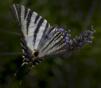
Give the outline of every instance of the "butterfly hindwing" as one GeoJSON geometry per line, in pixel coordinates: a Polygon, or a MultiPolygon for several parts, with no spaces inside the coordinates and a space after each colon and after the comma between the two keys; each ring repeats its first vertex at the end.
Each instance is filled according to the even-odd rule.
{"type": "Polygon", "coordinates": [[[53,28],[51,32],[49,34],[50,39],[46,41],[46,42],[42,48],[39,50],[41,51],[43,55],[52,55],[59,54],[65,52],[66,52],[67,48],[67,43],[69,43],[70,39],[65,38],[70,36],[67,36],[65,31],[63,30],[64,31],[60,31],[61,28],[54,27],[56,28],[53,28]]]}

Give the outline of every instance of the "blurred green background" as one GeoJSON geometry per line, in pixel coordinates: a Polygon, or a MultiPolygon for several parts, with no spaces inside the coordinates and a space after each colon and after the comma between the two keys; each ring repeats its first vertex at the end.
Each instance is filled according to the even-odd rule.
{"type": "Polygon", "coordinates": [[[0,2],[0,88],[101,88],[101,0],[3,0],[1,1],[0,2]],[[23,4],[37,12],[45,18],[46,18],[51,25],[56,25],[63,26],[66,30],[71,29],[72,33],[73,36],[77,35],[82,31],[86,30],[88,25],[92,24],[95,28],[96,32],[94,36],[94,40],[92,44],[86,46],[79,50],[77,50],[68,58],[59,58],[61,57],[55,58],[51,58],[47,59],[42,63],[38,65],[34,68],[25,76],[21,75],[19,79],[14,78],[14,74],[16,70],[16,63],[20,63],[21,53],[20,55],[21,49],[20,44],[19,33],[19,29],[15,19],[14,19],[10,9],[13,3],[18,3],[23,4]]]}

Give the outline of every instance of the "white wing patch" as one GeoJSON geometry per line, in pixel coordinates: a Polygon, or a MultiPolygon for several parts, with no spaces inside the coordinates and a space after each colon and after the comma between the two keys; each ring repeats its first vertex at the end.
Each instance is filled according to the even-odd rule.
{"type": "Polygon", "coordinates": [[[42,18],[40,16],[38,20],[35,24],[34,21],[35,23],[35,19],[37,15],[37,13],[33,12],[31,19],[31,21],[29,25],[28,32],[27,39],[26,39],[28,47],[33,51],[34,47],[33,44],[34,46],[34,41],[33,43],[34,39],[34,36],[33,36],[36,28],[40,19],[42,18]]]}
{"type": "Polygon", "coordinates": [[[44,33],[43,31],[45,30],[45,25],[46,27],[47,22],[48,21],[44,20],[41,26],[37,35],[36,40],[38,42],[35,42],[35,46],[34,47],[37,51],[38,45],[42,37],[43,34],[44,36],[43,32],[44,33]]]}

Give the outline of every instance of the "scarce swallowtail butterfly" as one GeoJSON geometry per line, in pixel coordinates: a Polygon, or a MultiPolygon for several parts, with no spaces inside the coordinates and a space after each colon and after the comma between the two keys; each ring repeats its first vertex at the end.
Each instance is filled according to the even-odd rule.
{"type": "Polygon", "coordinates": [[[21,37],[21,43],[23,54],[24,61],[23,64],[27,64],[32,63],[30,64],[34,65],[42,61],[45,57],[55,55],[59,55],[65,53],[69,48],[72,43],[72,41],[70,37],[69,33],[66,32],[63,28],[55,27],[51,26],[47,21],[46,19],[45,19],[37,13],[33,11],[29,8],[27,8],[23,5],[15,4],[13,4],[13,9],[17,19],[20,25],[21,29],[22,36],[21,37]]]}
{"type": "Polygon", "coordinates": [[[44,59],[49,56],[60,55],[65,53],[67,57],[70,53],[71,55],[71,51],[76,50],[79,48],[83,47],[86,44],[92,43],[93,35],[95,31],[92,26],[91,28],[81,33],[80,34],[80,35],[73,38],[72,39],[70,33],[65,31],[63,28],[59,27],[54,27],[49,24],[46,19],[45,19],[37,13],[29,8],[27,8],[23,5],[15,4],[13,4],[13,8],[12,8],[19,23],[21,28],[21,43],[23,54],[23,61],[22,65],[27,64],[35,65],[42,61],[44,59]]]}

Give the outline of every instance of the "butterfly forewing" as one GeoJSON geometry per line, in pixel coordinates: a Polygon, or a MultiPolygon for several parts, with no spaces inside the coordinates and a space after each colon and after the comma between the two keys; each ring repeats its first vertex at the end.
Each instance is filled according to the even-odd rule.
{"type": "Polygon", "coordinates": [[[26,58],[30,60],[31,58],[34,63],[34,60],[32,56],[33,53],[36,49],[38,52],[38,58],[42,59],[40,58],[50,55],[52,55],[66,51],[66,41],[69,41],[67,40],[65,41],[66,37],[65,39],[65,33],[67,32],[63,31],[61,33],[60,29],[62,28],[55,27],[49,26],[51,25],[47,22],[46,18],[45,20],[42,16],[40,16],[35,12],[28,8],[25,8],[25,6],[16,4],[14,4],[13,7],[13,9],[15,13],[17,19],[21,26],[22,36],[23,36],[22,39],[22,47],[24,52],[25,60],[26,58]]]}

